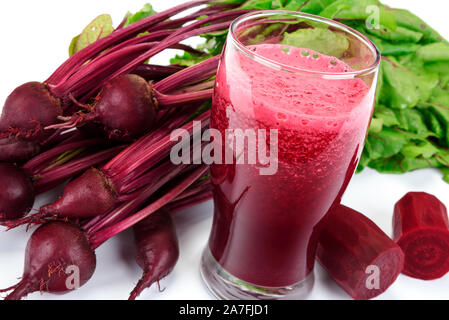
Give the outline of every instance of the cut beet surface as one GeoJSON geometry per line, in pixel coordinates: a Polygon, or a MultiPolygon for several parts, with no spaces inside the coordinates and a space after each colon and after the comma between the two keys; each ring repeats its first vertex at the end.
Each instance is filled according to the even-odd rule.
{"type": "Polygon", "coordinates": [[[331,211],[321,224],[317,250],[317,260],[336,282],[354,299],[363,300],[374,298],[388,289],[396,279],[403,269],[404,255],[399,246],[394,242],[378,227],[369,219],[362,214],[345,206],[340,205],[331,211]]]}
{"type": "Polygon", "coordinates": [[[430,280],[439,278],[445,275],[449,270],[449,224],[447,210],[443,203],[439,199],[432,195],[422,192],[411,192],[406,194],[403,198],[396,203],[394,211],[393,225],[394,233],[394,239],[402,249],[405,255],[405,263],[403,273],[412,277],[425,280],[430,280]]]}

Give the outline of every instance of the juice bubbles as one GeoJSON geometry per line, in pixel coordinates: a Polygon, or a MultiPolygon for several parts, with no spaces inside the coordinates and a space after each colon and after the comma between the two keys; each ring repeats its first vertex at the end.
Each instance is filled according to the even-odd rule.
{"type": "MultiPolygon", "coordinates": [[[[227,48],[217,76],[213,105],[211,127],[220,131],[224,138],[232,129],[277,131],[277,141],[273,142],[268,134],[265,143],[268,151],[272,142],[277,144],[276,172],[271,175],[261,175],[261,163],[213,164],[211,170],[215,191],[214,199],[215,207],[213,228],[209,242],[211,254],[222,268],[235,277],[250,284],[265,287],[282,287],[291,286],[304,280],[313,270],[315,251],[315,242],[312,236],[315,227],[334,202],[339,202],[356,167],[362,150],[372,112],[375,89],[359,78],[349,77],[345,79],[322,76],[326,73],[349,73],[353,70],[344,62],[309,49],[275,44],[261,44],[248,47],[253,53],[275,63],[279,67],[270,66],[235,48],[227,48]],[[305,72],[291,72],[278,69],[282,65],[299,68],[305,72]]],[[[248,143],[244,149],[247,155],[254,151],[248,143]]],[[[225,143],[224,150],[231,147],[225,143]]]]}

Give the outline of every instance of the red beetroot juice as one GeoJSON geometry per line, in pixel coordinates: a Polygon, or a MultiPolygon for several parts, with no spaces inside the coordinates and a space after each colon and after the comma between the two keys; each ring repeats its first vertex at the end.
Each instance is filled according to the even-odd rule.
{"type": "MultiPolygon", "coordinates": [[[[280,65],[285,65],[315,72],[292,73],[266,65],[236,49],[228,48],[219,68],[213,102],[213,112],[211,127],[219,130],[225,138],[225,130],[238,129],[274,129],[278,130],[278,171],[273,175],[260,175],[261,164],[214,164],[211,169],[215,190],[215,214],[209,245],[212,255],[225,270],[241,280],[258,286],[279,287],[291,286],[304,280],[314,268],[315,242],[312,238],[314,228],[334,202],[339,201],[355,169],[362,150],[373,107],[374,91],[360,78],[342,79],[329,79],[315,73],[337,73],[353,71],[347,64],[333,57],[326,56],[311,50],[276,44],[261,44],[249,47],[251,51],[280,65]]],[[[270,144],[268,133],[266,144],[270,144]]]]}

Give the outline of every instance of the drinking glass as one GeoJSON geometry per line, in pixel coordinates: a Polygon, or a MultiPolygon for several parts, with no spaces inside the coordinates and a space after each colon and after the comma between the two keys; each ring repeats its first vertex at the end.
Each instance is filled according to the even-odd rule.
{"type": "Polygon", "coordinates": [[[203,254],[200,271],[206,284],[216,297],[222,299],[304,299],[312,288],[314,280],[313,271],[319,223],[333,205],[338,204],[358,164],[373,111],[380,58],[378,50],[365,36],[338,22],[302,13],[276,10],[249,13],[235,20],[230,29],[217,74],[212,110],[211,130],[215,147],[214,162],[211,167],[211,176],[214,187],[214,221],[208,245],[203,254]]]}

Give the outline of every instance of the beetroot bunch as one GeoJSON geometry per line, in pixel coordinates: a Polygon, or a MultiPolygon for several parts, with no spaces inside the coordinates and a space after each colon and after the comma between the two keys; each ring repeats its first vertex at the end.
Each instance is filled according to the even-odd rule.
{"type": "Polygon", "coordinates": [[[210,199],[211,189],[207,165],[174,165],[169,158],[171,149],[176,143],[170,137],[172,131],[181,128],[193,133],[194,121],[201,121],[201,131],[207,130],[210,115],[207,106],[212,94],[219,57],[210,58],[192,67],[147,65],[148,59],[165,50],[173,48],[199,53],[181,42],[191,37],[227,29],[233,20],[246,11],[234,10],[234,5],[210,4],[208,0],[196,0],[150,16],[125,27],[123,23],[109,35],[100,39],[70,57],[45,82],[29,82],[15,89],[6,100],[0,120],[0,175],[5,191],[0,196],[0,224],[9,228],[25,225],[40,225],[32,234],[27,246],[23,276],[18,284],[3,290],[10,300],[20,299],[33,292],[65,293],[84,285],[93,275],[96,263],[95,249],[116,234],[133,227],[136,233],[137,261],[145,273],[129,299],[134,299],[145,289],[169,274],[175,266],[179,253],[176,235],[170,214],[210,199]],[[68,182],[58,200],[47,204],[30,214],[35,196],[61,185],[68,182]],[[197,11],[175,19],[171,17],[202,5],[197,11]]]}

